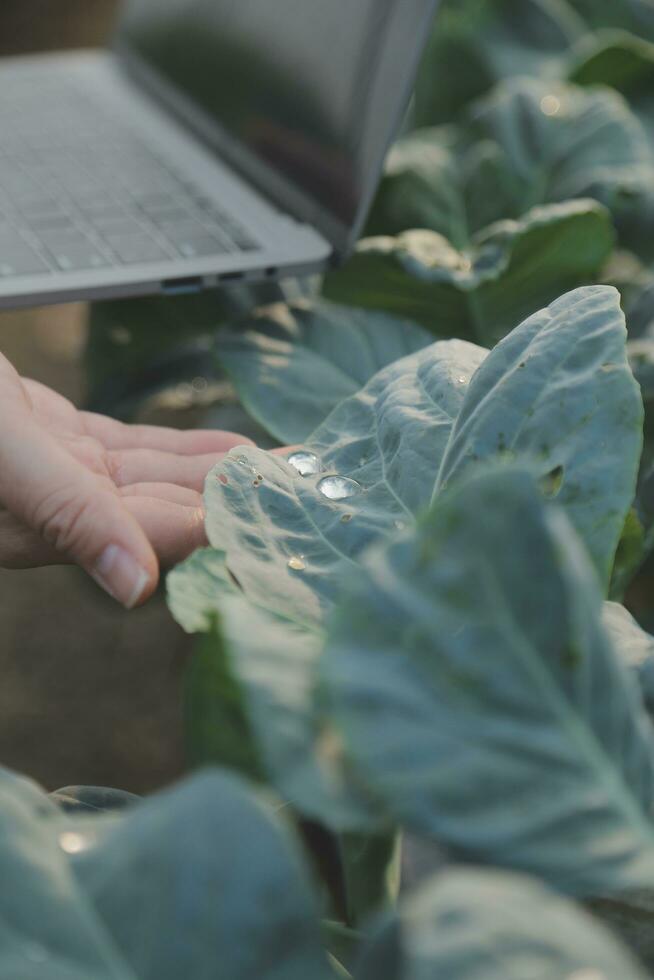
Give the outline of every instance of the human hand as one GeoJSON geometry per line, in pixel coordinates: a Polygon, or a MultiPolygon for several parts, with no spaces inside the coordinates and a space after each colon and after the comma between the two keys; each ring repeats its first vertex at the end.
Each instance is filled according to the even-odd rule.
{"type": "Polygon", "coordinates": [[[0,355],[0,567],[22,568],[61,563],[77,563],[89,573],[103,589],[129,609],[141,603],[156,589],[160,567],[175,564],[206,542],[201,493],[207,471],[233,446],[251,442],[235,434],[215,431],[181,431],[147,426],[129,426],[103,416],[77,410],[72,403],[39,383],[21,378],[6,359],[0,355]]]}

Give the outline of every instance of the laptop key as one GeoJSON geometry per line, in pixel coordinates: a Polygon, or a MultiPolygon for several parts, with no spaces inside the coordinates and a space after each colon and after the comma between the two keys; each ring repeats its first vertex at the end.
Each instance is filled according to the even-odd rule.
{"type": "Polygon", "coordinates": [[[110,264],[106,257],[99,250],[87,237],[80,233],[58,232],[42,232],[39,236],[40,240],[52,256],[59,269],[66,271],[100,268],[110,264]]]}
{"type": "Polygon", "coordinates": [[[43,273],[49,273],[50,269],[44,260],[32,249],[26,244],[19,240],[9,243],[2,239],[0,243],[0,278],[43,273]]]}
{"type": "Polygon", "coordinates": [[[122,213],[118,210],[114,213],[108,213],[89,217],[89,221],[102,237],[106,237],[110,235],[117,236],[140,235],[144,233],[143,225],[136,219],[128,215],[126,212],[122,213]]]}
{"type": "Polygon", "coordinates": [[[66,232],[75,229],[75,223],[73,218],[68,215],[55,213],[32,216],[34,217],[25,217],[25,222],[34,231],[38,234],[38,232],[56,230],[66,232]]]}
{"type": "Polygon", "coordinates": [[[111,263],[96,249],[92,245],[87,246],[69,246],[60,250],[55,255],[55,260],[59,268],[63,271],[71,271],[105,267],[111,263]]]}
{"type": "Polygon", "coordinates": [[[144,234],[139,236],[135,235],[126,236],[112,235],[107,235],[106,240],[121,262],[125,264],[131,264],[143,262],[151,262],[169,259],[171,257],[165,249],[149,236],[144,234]]]}
{"type": "Polygon", "coordinates": [[[189,237],[185,240],[177,242],[177,248],[181,255],[187,258],[225,254],[229,251],[224,245],[208,234],[204,236],[189,237]]]}

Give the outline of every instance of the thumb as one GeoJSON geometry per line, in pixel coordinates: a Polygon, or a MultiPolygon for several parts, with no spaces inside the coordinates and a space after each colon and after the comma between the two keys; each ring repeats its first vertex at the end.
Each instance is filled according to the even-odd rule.
{"type": "Polygon", "coordinates": [[[17,410],[12,421],[5,417],[0,424],[0,502],[67,560],[77,563],[89,573],[105,591],[127,608],[133,608],[153,593],[159,574],[155,553],[140,525],[124,506],[122,499],[108,480],[93,473],[72,456],[25,412],[17,410]]]}

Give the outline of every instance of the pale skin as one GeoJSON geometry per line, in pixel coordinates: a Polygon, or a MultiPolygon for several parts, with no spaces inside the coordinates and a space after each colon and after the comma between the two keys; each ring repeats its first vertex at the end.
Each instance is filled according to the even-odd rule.
{"type": "Polygon", "coordinates": [[[124,424],[104,416],[77,410],[71,402],[39,383],[20,376],[6,359],[0,354],[0,568],[25,568],[64,563],[78,563],[103,589],[128,609],[146,602],[156,588],[161,568],[170,567],[206,543],[201,492],[207,472],[234,446],[250,443],[239,434],[217,431],[188,431],[124,424]]]}

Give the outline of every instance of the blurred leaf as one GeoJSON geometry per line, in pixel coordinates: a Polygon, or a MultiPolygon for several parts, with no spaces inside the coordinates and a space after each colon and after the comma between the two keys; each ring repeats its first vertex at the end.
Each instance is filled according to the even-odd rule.
{"type": "Polygon", "coordinates": [[[591,27],[602,28],[617,27],[654,40],[654,9],[650,0],[567,0],[570,4],[586,21],[591,27]]]}
{"type": "Polygon", "coordinates": [[[565,0],[446,0],[439,11],[417,82],[413,119],[416,126],[432,125],[457,119],[464,107],[474,99],[486,93],[500,79],[513,75],[558,75],[567,50],[583,30],[583,25],[565,0]]]}
{"type": "Polygon", "coordinates": [[[69,786],[58,790],[50,794],[50,799],[66,812],[73,813],[100,813],[110,811],[122,810],[139,801],[140,797],[131,793],[110,788],[82,786],[69,786]]]}
{"type": "Polygon", "coordinates": [[[349,755],[400,824],[482,862],[531,871],[564,891],[586,895],[608,895],[651,886],[654,879],[654,829],[650,816],[654,799],[654,734],[633,676],[617,658],[601,621],[602,603],[596,577],[573,528],[560,508],[545,502],[528,474],[507,465],[469,480],[439,500],[422,522],[390,545],[376,551],[348,582],[347,596],[335,616],[321,670],[326,698],[349,755]]]}
{"type": "Polygon", "coordinates": [[[527,79],[519,79],[501,84],[485,99],[475,104],[470,115],[470,138],[492,140],[503,152],[507,168],[513,176],[516,214],[536,205],[589,196],[610,202],[617,191],[639,177],[643,169],[652,166],[652,157],[645,132],[623,98],[610,89],[587,90],[574,86],[527,79]]]}
{"type": "Polygon", "coordinates": [[[394,906],[399,894],[400,885],[401,841],[397,832],[385,834],[342,834],[340,844],[347,894],[349,922],[366,923],[373,914],[394,906]]]}
{"type": "Polygon", "coordinates": [[[472,250],[458,253],[441,235],[427,231],[407,232],[395,238],[373,238],[363,242],[345,267],[326,276],[324,293],[332,300],[372,309],[386,309],[419,322],[439,337],[456,336],[492,346],[522,320],[569,289],[593,279],[613,249],[613,234],[606,210],[593,201],[574,201],[532,210],[519,221],[505,221],[489,227],[484,233],[474,236],[472,250]]]}
{"type": "Polygon", "coordinates": [[[329,974],[321,944],[316,905],[291,840],[265,807],[247,792],[244,783],[229,775],[209,771],[138,805],[112,826],[97,845],[75,856],[74,865],[80,888],[89,895],[118,946],[140,980],[215,980],[217,973],[233,980],[326,980],[329,974]]]}
{"type": "Polygon", "coordinates": [[[231,377],[243,403],[252,416],[281,442],[288,445],[301,442],[320,424],[337,404],[363,387],[370,378],[388,364],[428,345],[432,339],[428,333],[413,323],[383,314],[334,306],[323,301],[312,304],[279,305],[262,310],[233,330],[221,332],[215,355],[231,377]]]}
{"type": "Polygon", "coordinates": [[[0,977],[4,980],[82,980],[136,980],[135,976],[119,955],[100,921],[80,890],[70,869],[68,856],[63,847],[70,825],[57,807],[36,785],[5,770],[0,770],[0,956],[0,977]]]}
{"type": "Polygon", "coordinates": [[[221,375],[213,354],[213,340],[222,324],[250,313],[257,305],[283,300],[288,292],[292,296],[298,291],[293,283],[257,283],[179,296],[153,296],[92,304],[85,363],[89,385],[88,403],[92,410],[130,419],[146,398],[166,388],[200,376],[214,378],[221,375]]]}
{"type": "MultiPolygon", "coordinates": [[[[213,763],[234,769],[244,775],[263,782],[261,761],[251,733],[239,682],[234,676],[220,628],[216,626],[199,640],[187,672],[185,696],[186,744],[190,763],[195,766],[213,763]]],[[[190,561],[210,563],[212,554],[204,556],[201,552],[190,561]]]]}
{"type": "Polygon", "coordinates": [[[369,945],[357,974],[358,980],[432,980],[437,976],[457,980],[502,980],[529,976],[530,980],[596,980],[612,978],[623,980],[645,980],[646,975],[627,949],[623,947],[587,913],[526,877],[473,868],[455,869],[436,876],[402,904],[396,921],[383,926],[369,945]]]}

